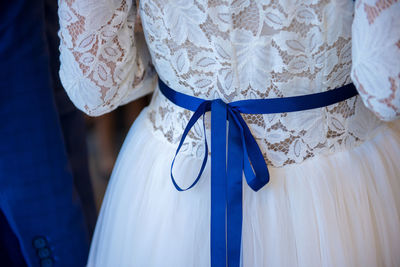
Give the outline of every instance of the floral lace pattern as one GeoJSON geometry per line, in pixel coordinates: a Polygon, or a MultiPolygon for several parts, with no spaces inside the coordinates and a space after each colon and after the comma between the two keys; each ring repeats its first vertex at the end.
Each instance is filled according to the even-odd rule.
{"type": "Polygon", "coordinates": [[[365,105],[374,112],[376,116],[383,120],[391,120],[400,117],[400,16],[400,0],[358,0],[356,7],[356,12],[353,25],[353,59],[352,78],[360,93],[365,105]]]}
{"type": "MultiPolygon", "coordinates": [[[[161,78],[173,88],[181,92],[207,99],[221,98],[227,102],[244,99],[282,97],[320,92],[342,86],[350,82],[351,58],[351,28],[353,9],[353,2],[344,0],[332,1],[235,1],[229,3],[225,1],[176,1],[148,0],[141,3],[141,14],[147,41],[154,64],[161,78]]],[[[266,160],[270,165],[277,166],[300,162],[319,153],[330,152],[343,147],[350,147],[364,140],[380,123],[361,103],[360,98],[356,97],[341,103],[324,108],[300,112],[269,115],[243,115],[258,142],[266,160]]],[[[172,104],[158,93],[154,98],[148,114],[155,132],[164,136],[172,143],[177,143],[192,113],[172,104]]],[[[196,156],[200,156],[205,152],[201,124],[197,123],[183,149],[196,156]]],[[[209,128],[209,115],[206,122],[209,128]]]]}
{"type": "MultiPolygon", "coordinates": [[[[129,0],[59,0],[61,64],[60,75],[65,88],[76,105],[90,115],[100,115],[153,90],[155,74],[152,64],[162,80],[175,90],[206,99],[220,98],[227,102],[244,99],[283,97],[321,92],[336,88],[354,81],[362,95],[331,106],[307,111],[277,114],[243,115],[269,164],[277,167],[300,162],[317,154],[331,152],[344,147],[351,147],[363,141],[382,123],[364,105],[365,99],[377,92],[366,86],[365,75],[353,66],[352,80],[350,75],[354,58],[354,44],[361,43],[364,37],[352,34],[352,26],[354,9],[359,13],[355,17],[362,17],[366,9],[355,9],[353,1],[343,0],[142,0],[139,7],[146,43],[138,41],[139,37],[134,35],[135,8],[129,0]]],[[[192,113],[174,105],[156,90],[147,113],[148,121],[156,134],[173,144],[177,143],[192,113]]],[[[204,153],[202,128],[199,122],[190,133],[183,150],[195,156],[200,156],[204,153]]],[[[374,109],[376,101],[399,109],[398,94],[399,69],[392,77],[391,97],[373,101],[369,99],[370,109],[374,109]]],[[[384,6],[374,18],[374,25],[390,7],[384,6]]],[[[209,130],[209,116],[206,116],[206,125],[209,130]]],[[[380,111],[374,111],[379,117],[380,111]]]]}
{"type": "Polygon", "coordinates": [[[155,74],[150,65],[148,54],[144,48],[137,53],[137,44],[141,42],[134,35],[135,13],[130,1],[86,0],[82,1],[76,0],[59,0],[60,29],[59,34],[61,41],[60,45],[61,61],[60,75],[61,81],[70,98],[78,108],[90,115],[94,116],[103,114],[117,108],[120,104],[128,102],[142,95],[151,91],[151,87],[143,87],[144,81],[155,74]],[[140,86],[144,88],[139,90],[140,86]]]}

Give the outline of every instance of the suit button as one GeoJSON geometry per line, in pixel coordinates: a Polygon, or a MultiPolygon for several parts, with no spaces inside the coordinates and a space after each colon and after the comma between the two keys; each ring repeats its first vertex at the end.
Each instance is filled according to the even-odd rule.
{"type": "Polygon", "coordinates": [[[42,249],[38,249],[37,252],[38,255],[40,259],[46,258],[50,256],[50,250],[47,248],[40,248],[42,249]]]}
{"type": "Polygon", "coordinates": [[[40,265],[42,267],[52,267],[53,265],[53,259],[49,258],[44,258],[46,259],[42,259],[40,265]]]}
{"type": "Polygon", "coordinates": [[[34,238],[33,242],[33,246],[37,249],[46,247],[47,243],[46,239],[43,237],[37,237],[35,238],[34,238]]]}

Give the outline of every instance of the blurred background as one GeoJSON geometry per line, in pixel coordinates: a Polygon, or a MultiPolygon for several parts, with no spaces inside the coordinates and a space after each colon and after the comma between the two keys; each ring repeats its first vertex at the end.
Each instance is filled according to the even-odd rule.
{"type": "Polygon", "coordinates": [[[99,211],[104,194],[115,162],[119,151],[128,132],[132,124],[143,108],[148,105],[152,95],[148,95],[126,105],[122,106],[115,110],[99,117],[90,117],[85,115],[85,122],[87,130],[87,143],[89,162],[89,167],[91,179],[93,187],[95,200],[97,211],[99,211]]]}

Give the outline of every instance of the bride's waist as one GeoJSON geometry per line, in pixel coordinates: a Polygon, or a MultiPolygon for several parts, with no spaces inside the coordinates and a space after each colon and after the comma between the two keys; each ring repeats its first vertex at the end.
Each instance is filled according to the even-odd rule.
{"type": "MultiPolygon", "coordinates": [[[[375,116],[364,107],[360,98],[356,96],[347,100],[326,107],[290,113],[242,115],[257,141],[266,161],[272,166],[278,167],[301,162],[318,154],[329,153],[339,150],[351,148],[365,141],[381,123],[375,116]]],[[[147,118],[152,126],[154,133],[169,142],[174,144],[178,143],[187,124],[193,112],[177,106],[165,98],[163,94],[156,90],[147,113],[147,118]]],[[[201,158],[204,153],[204,135],[200,121],[198,121],[186,138],[182,152],[201,158]]],[[[205,120],[207,137],[210,141],[210,114],[206,113],[205,120]]]]}

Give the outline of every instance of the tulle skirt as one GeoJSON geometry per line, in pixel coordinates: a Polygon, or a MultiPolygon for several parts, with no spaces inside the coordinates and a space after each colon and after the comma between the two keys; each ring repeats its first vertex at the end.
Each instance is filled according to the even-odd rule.
{"type": "MultiPolygon", "coordinates": [[[[255,194],[244,182],[243,209],[242,266],[294,267],[337,266],[400,266],[400,126],[398,122],[382,126],[373,138],[354,148],[328,155],[318,155],[301,163],[278,168],[270,168],[271,179],[268,185],[255,194]]],[[[120,153],[105,196],[97,224],[90,251],[88,266],[145,266],[198,267],[210,266],[210,159],[199,183],[189,191],[177,192],[170,179],[171,161],[177,147],[154,135],[144,109],[131,128],[120,153]]],[[[202,159],[184,155],[174,164],[174,174],[181,185],[188,185],[196,177],[202,159]]]]}

